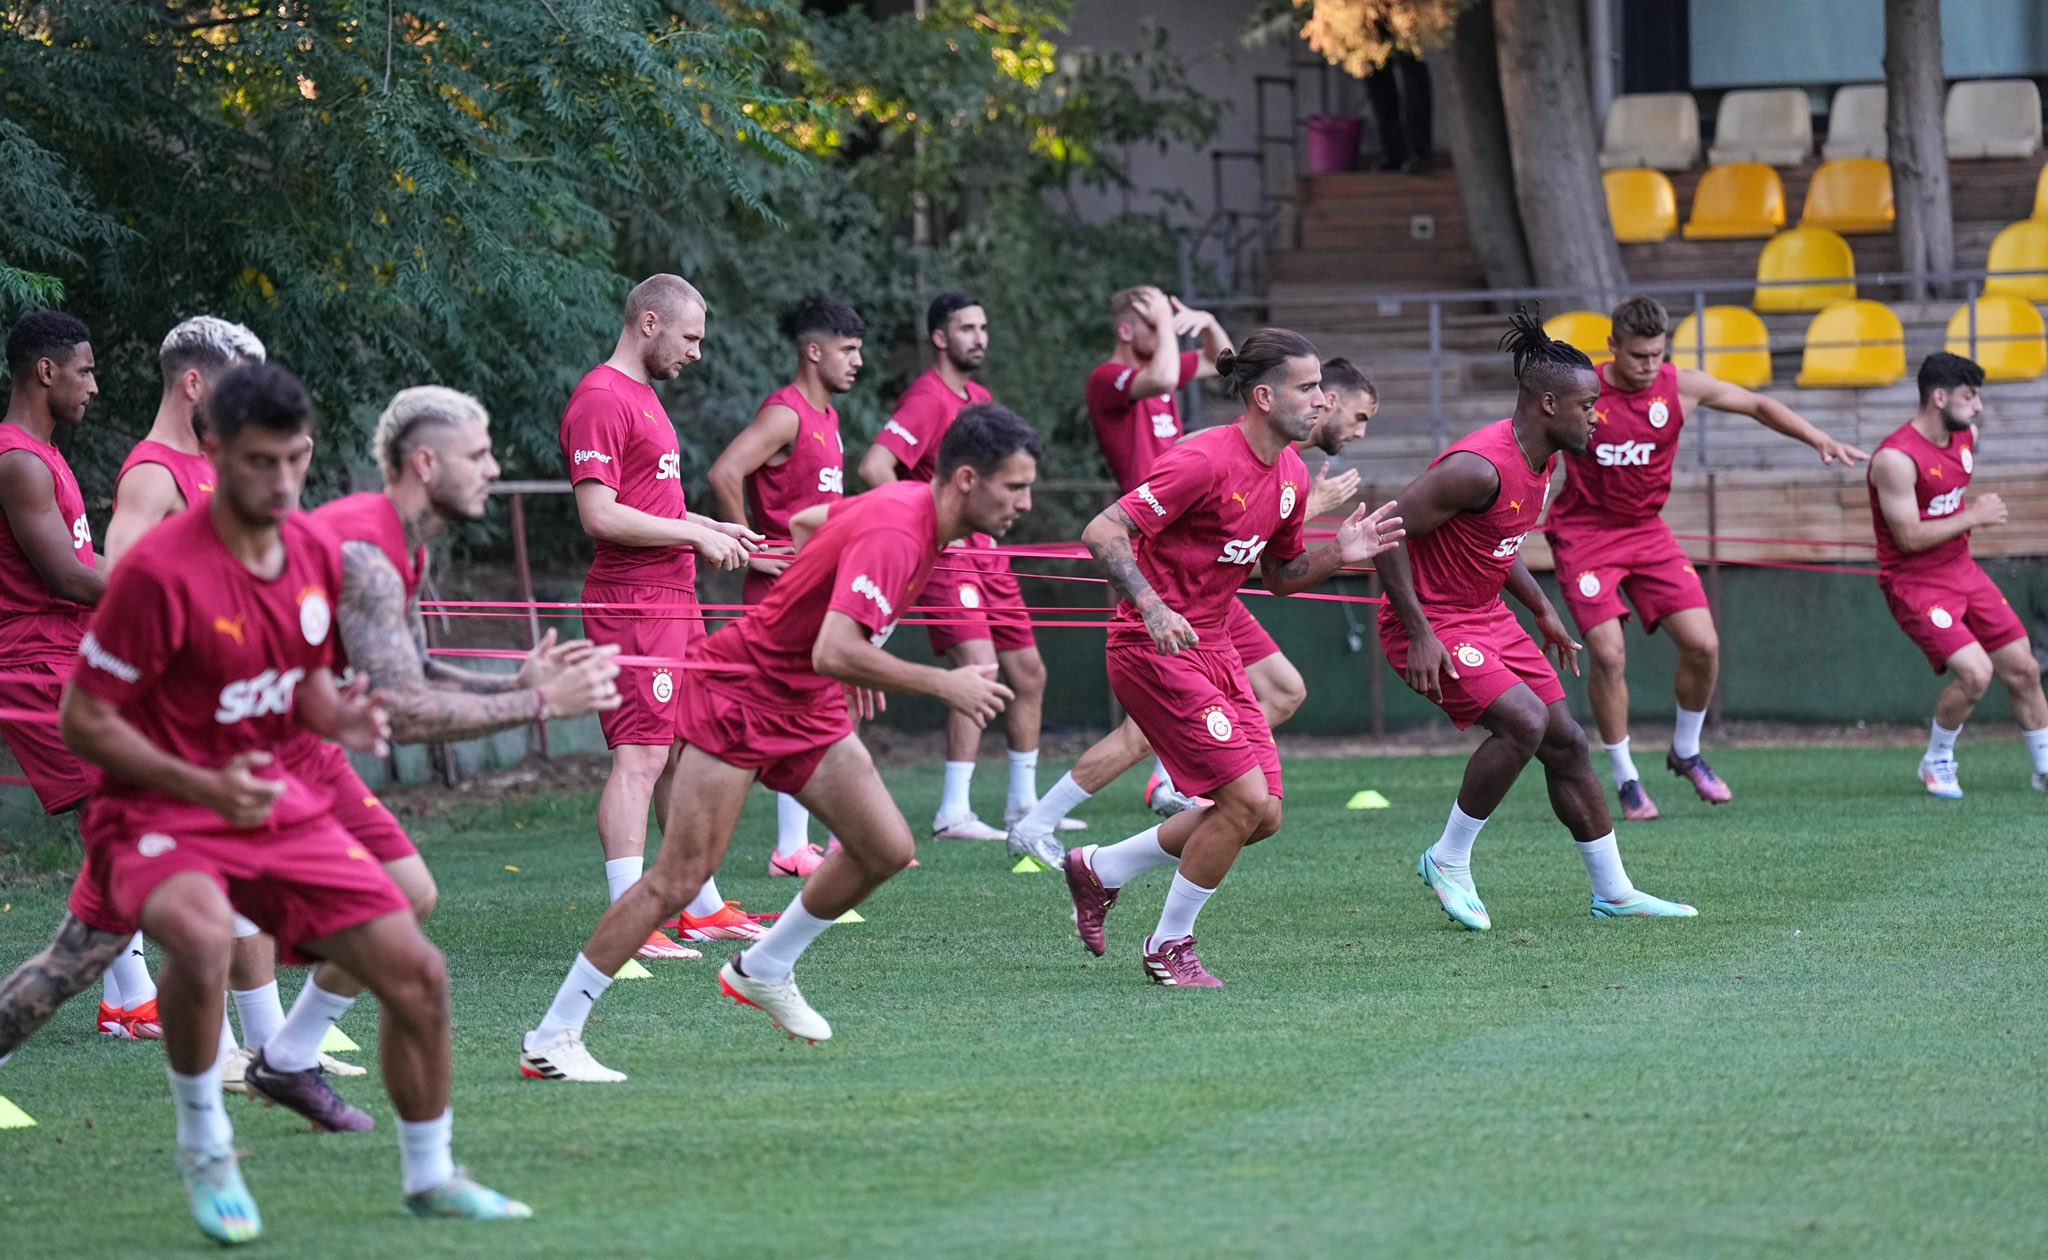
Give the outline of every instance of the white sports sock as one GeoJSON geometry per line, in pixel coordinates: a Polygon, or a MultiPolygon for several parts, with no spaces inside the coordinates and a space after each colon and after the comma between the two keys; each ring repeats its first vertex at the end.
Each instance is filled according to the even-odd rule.
{"type": "Polygon", "coordinates": [[[1021,829],[1037,832],[1048,832],[1056,829],[1072,810],[1089,800],[1092,794],[1081,788],[1070,773],[1062,776],[1052,789],[1031,808],[1019,825],[1021,829]]]}
{"type": "Polygon", "coordinates": [[[2030,755],[2034,773],[2048,773],[2048,727],[2032,731],[2022,731],[2023,740],[2030,755]]]}
{"type": "Polygon", "coordinates": [[[753,978],[774,982],[786,981],[791,977],[795,963],[833,921],[815,916],[806,909],[799,893],[763,936],[741,954],[738,963],[743,974],[753,978]]]}
{"type": "Polygon", "coordinates": [[[1166,852],[1159,843],[1160,827],[1156,825],[1121,842],[1111,845],[1094,847],[1090,855],[1090,865],[1105,888],[1112,889],[1120,888],[1147,870],[1176,863],[1178,858],[1166,852]]]}
{"type": "Polygon", "coordinates": [[[1681,706],[1676,711],[1676,719],[1672,745],[1672,750],[1680,759],[1688,759],[1700,754],[1700,738],[1707,712],[1686,710],[1681,706]]]}
{"type": "Polygon", "coordinates": [[[1154,949],[1164,942],[1192,936],[1196,918],[1215,890],[1196,885],[1177,872],[1172,880],[1156,931],[1146,945],[1148,949],[1154,949]]]}
{"type": "Polygon", "coordinates": [[[265,985],[249,990],[230,990],[241,1022],[243,1044],[255,1049],[261,1049],[285,1022],[285,1016],[277,983],[274,979],[265,985]]]}
{"type": "Polygon", "coordinates": [[[397,1125],[401,1149],[404,1193],[408,1195],[429,1191],[446,1183],[455,1175],[452,1154],[452,1108],[431,1120],[414,1122],[398,1118],[397,1125]]]}
{"type": "Polygon", "coordinates": [[[233,915],[233,928],[234,938],[238,940],[255,936],[261,934],[262,930],[256,923],[236,911],[233,915]]]}
{"type": "Polygon", "coordinates": [[[1038,759],[1038,749],[1021,752],[1013,750],[1008,752],[1009,770],[1009,782],[1006,812],[1028,809],[1039,799],[1036,783],[1036,774],[1038,759]]]}
{"type": "Polygon", "coordinates": [[[321,987],[314,978],[309,978],[300,991],[283,1024],[263,1045],[264,1059],[269,1066],[280,1071],[304,1071],[318,1064],[320,1045],[328,1030],[344,1016],[356,1001],[355,997],[335,994],[321,987]]]}
{"type": "Polygon", "coordinates": [[[1155,757],[1154,775],[1164,784],[1170,788],[1173,786],[1171,774],[1165,766],[1162,759],[1155,757]]]}
{"type": "Polygon", "coordinates": [[[216,1149],[232,1146],[233,1131],[224,1109],[219,1069],[217,1065],[195,1075],[187,1076],[172,1070],[167,1070],[177,1118],[177,1143],[182,1150],[192,1151],[216,1149]]]}
{"type": "Polygon", "coordinates": [[[134,1010],[157,997],[156,987],[150,976],[145,955],[142,935],[138,932],[131,939],[127,948],[109,969],[108,978],[117,983],[122,1003],[127,1010],[134,1010]]]}
{"type": "Polygon", "coordinates": [[[777,854],[789,858],[809,845],[810,814],[792,795],[776,793],[777,817],[777,854]]]}
{"type": "Polygon", "coordinates": [[[1613,780],[1618,789],[1628,782],[1639,780],[1640,776],[1633,761],[1630,748],[1630,738],[1625,736],[1620,742],[1610,744],[1602,742],[1602,746],[1610,757],[1613,780]]]}
{"type": "Polygon", "coordinates": [[[613,983],[612,978],[603,974],[579,952],[543,1020],[526,1039],[526,1048],[530,1050],[546,1043],[566,1030],[580,1035],[595,1003],[613,983]]]}
{"type": "Polygon", "coordinates": [[[222,1026],[216,1059],[216,1066],[225,1062],[226,1058],[238,1049],[233,1027],[224,1003],[222,1026]]]}
{"type": "Polygon", "coordinates": [[[1441,868],[1470,868],[1471,854],[1478,835],[1487,819],[1470,817],[1455,802],[1442,835],[1431,847],[1430,854],[1441,868]]]}
{"type": "Polygon", "coordinates": [[[114,967],[110,967],[103,975],[102,983],[103,991],[102,1004],[117,1011],[125,1009],[114,967]]]}
{"type": "Polygon", "coordinates": [[[685,913],[694,918],[706,918],[716,914],[725,906],[714,877],[707,878],[696,897],[685,908],[685,913]]]}
{"type": "Polygon", "coordinates": [[[1611,831],[1596,840],[1578,843],[1577,847],[1586,867],[1594,895],[1609,900],[1620,900],[1634,891],[1619,856],[1615,833],[1611,831]]]}
{"type": "Polygon", "coordinates": [[[958,762],[950,760],[944,763],[944,784],[941,801],[935,821],[935,826],[952,823],[972,813],[970,790],[975,765],[973,761],[958,762]]]}
{"type": "Polygon", "coordinates": [[[1953,730],[1942,727],[1937,719],[1931,725],[1931,734],[1925,758],[1932,760],[1953,760],[1956,741],[1962,728],[1961,724],[1953,730]]]}
{"type": "Polygon", "coordinates": [[[644,871],[644,854],[607,860],[604,864],[610,902],[615,902],[638,881],[644,871]]]}

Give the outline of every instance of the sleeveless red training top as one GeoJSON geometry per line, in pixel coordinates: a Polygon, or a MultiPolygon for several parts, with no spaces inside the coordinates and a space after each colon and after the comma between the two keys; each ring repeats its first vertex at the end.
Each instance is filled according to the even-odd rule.
{"type": "MultiPolygon", "coordinates": [[[[0,527],[0,660],[41,663],[69,660],[75,653],[91,613],[90,607],[53,596],[8,527],[0,527]]],[[[0,454],[22,450],[43,461],[53,477],[56,505],[70,532],[75,554],[87,567],[97,567],[81,490],[66,460],[55,446],[41,441],[18,425],[0,423],[0,454]]]]}
{"type": "Polygon", "coordinates": [[[1577,527],[1636,524],[1657,516],[1669,498],[1684,415],[1678,387],[1678,369],[1667,361],[1647,389],[1623,392],[1610,383],[1607,363],[1596,369],[1601,386],[1593,438],[1585,455],[1568,455],[1568,475],[1547,527],[1555,532],[1568,532],[1577,527]]]}
{"type": "Polygon", "coordinates": [[[390,499],[383,492],[366,492],[331,501],[312,511],[312,518],[339,542],[363,542],[373,544],[382,550],[404,583],[408,603],[415,598],[425,575],[427,549],[423,546],[408,551],[403,523],[390,499]]]}
{"type": "Polygon", "coordinates": [[[828,404],[823,410],[815,409],[793,383],[768,396],[760,407],[778,405],[790,407],[798,417],[799,428],[788,458],[779,465],[763,465],[745,478],[745,494],[755,528],[773,540],[788,540],[790,517],[812,506],[841,499],[844,493],[844,458],[837,409],[828,404]]]}
{"type": "Polygon", "coordinates": [[[1457,452],[1469,452],[1487,460],[1499,473],[1500,489],[1492,505],[1483,511],[1460,513],[1429,533],[1406,540],[1416,591],[1424,607],[1483,608],[1497,602],[1524,539],[1539,519],[1557,461],[1554,455],[1541,472],[1531,472],[1515,439],[1511,419],[1502,419],[1478,430],[1439,454],[1432,467],[1457,452]]]}
{"type": "MultiPolygon", "coordinates": [[[[1915,462],[1915,498],[1921,520],[1942,519],[1963,510],[1966,491],[1974,470],[1975,429],[1954,434],[1947,448],[1933,445],[1909,422],[1886,438],[1877,449],[1901,451],[1915,462]]],[[[1928,550],[1910,554],[1900,549],[1882,512],[1877,491],[1866,475],[1879,566],[1884,575],[1941,573],[1970,560],[1969,531],[1928,550]]]]}
{"type": "Polygon", "coordinates": [[[116,479],[117,490],[120,483],[134,467],[144,464],[158,464],[169,472],[187,508],[195,506],[215,491],[215,476],[213,467],[204,453],[188,453],[156,441],[145,439],[136,444],[122,464],[116,479]]]}

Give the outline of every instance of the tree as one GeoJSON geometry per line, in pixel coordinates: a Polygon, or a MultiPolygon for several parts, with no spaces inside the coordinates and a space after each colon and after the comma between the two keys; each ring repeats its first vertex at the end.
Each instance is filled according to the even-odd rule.
{"type": "Polygon", "coordinates": [[[1885,67],[1887,86],[1887,139],[1897,213],[1895,229],[1903,269],[1915,277],[1907,284],[1907,297],[1923,300],[1930,295],[1925,273],[1953,270],[1955,259],[1952,206],[1944,120],[1945,87],[1940,0],[1885,0],[1885,67]]]}
{"type": "Polygon", "coordinates": [[[1477,0],[1460,10],[1443,59],[1450,102],[1447,121],[1454,167],[1465,212],[1468,235],[1488,286],[1495,288],[1524,288],[1534,286],[1534,274],[1519,212],[1494,29],[1492,0],[1477,0]]]}

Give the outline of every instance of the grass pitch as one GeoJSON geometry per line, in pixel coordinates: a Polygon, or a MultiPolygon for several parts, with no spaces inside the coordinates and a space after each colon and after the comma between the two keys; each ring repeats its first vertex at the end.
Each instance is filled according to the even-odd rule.
{"type": "MultiPolygon", "coordinates": [[[[941,844],[811,952],[798,974],[837,1036],[819,1048],[792,1043],[715,993],[715,954],[612,989],[588,1034],[597,1056],[633,1077],[622,1087],[521,1082],[517,1036],[538,1017],[604,901],[588,796],[498,805],[415,828],[444,889],[434,930],[455,978],[457,1157],[539,1214],[504,1227],[415,1222],[401,1215],[391,1114],[372,1077],[343,1087],[380,1118],[371,1136],[315,1136],[288,1113],[230,1100],[272,1254],[340,1257],[628,1254],[909,1255],[1999,1256],[2048,1254],[2048,981],[2035,893],[2048,879],[2048,799],[2027,790],[2020,750],[2005,742],[1967,749],[1965,803],[1936,802],[1916,787],[1911,749],[1719,752],[1736,803],[1713,811],[1658,781],[1664,820],[1622,829],[1624,855],[1639,886],[1701,907],[1691,923],[1592,921],[1583,871],[1531,772],[1479,840],[1475,870],[1497,927],[1482,936],[1452,926],[1412,873],[1456,789],[1461,757],[1292,763],[1286,829],[1247,854],[1199,924],[1204,959],[1229,988],[1185,993],[1144,984],[1137,960],[1169,873],[1134,883],[1109,921],[1110,956],[1094,961],[1071,935],[1058,877],[1010,875],[999,845],[941,844]],[[1350,813],[1344,802],[1365,786],[1384,792],[1392,808],[1350,813]]],[[[11,1257],[212,1252],[189,1225],[170,1161],[173,1129],[158,1050],[95,1038],[83,998],[0,1072],[0,1090],[41,1122],[0,1136],[0,1250],[11,1257]]],[[[754,910],[780,909],[794,887],[764,878],[773,807],[754,802],[721,884],[754,910]]],[[[59,914],[60,888],[6,892],[0,958],[9,966],[41,944],[59,914]]],[[[1146,825],[1133,780],[1082,811],[1104,842],[1146,825]]],[[[938,775],[897,769],[889,774],[914,824],[930,817],[938,775]]],[[[372,1043],[368,998],[343,1027],[372,1043]]]]}

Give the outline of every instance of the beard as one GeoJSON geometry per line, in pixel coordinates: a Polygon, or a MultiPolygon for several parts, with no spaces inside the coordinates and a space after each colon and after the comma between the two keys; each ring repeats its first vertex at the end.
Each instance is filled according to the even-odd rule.
{"type": "Polygon", "coordinates": [[[972,359],[948,346],[945,352],[947,358],[955,369],[963,373],[972,373],[978,370],[985,360],[986,349],[974,353],[972,359]]]}

